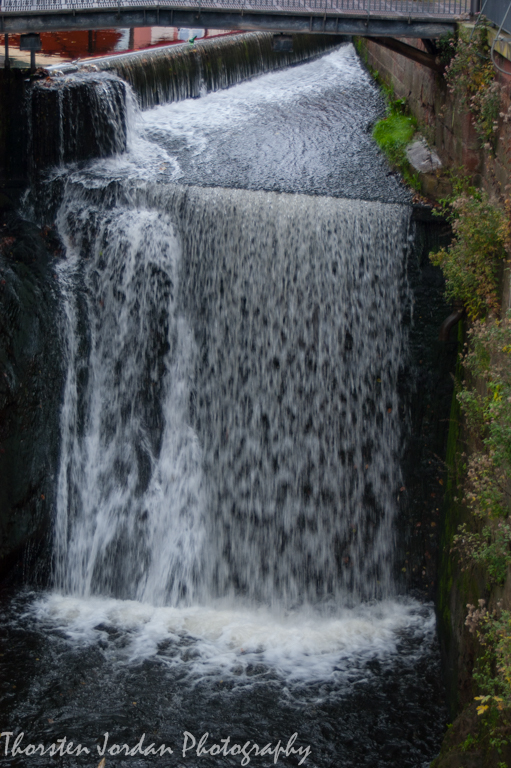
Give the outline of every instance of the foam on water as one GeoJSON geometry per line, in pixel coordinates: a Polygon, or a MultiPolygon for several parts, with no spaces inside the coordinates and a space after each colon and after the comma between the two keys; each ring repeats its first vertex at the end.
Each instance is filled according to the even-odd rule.
{"type": "Polygon", "coordinates": [[[36,600],[29,609],[47,630],[61,632],[75,645],[102,645],[112,661],[138,663],[154,657],[168,666],[185,665],[191,678],[199,679],[204,675],[241,677],[257,664],[260,672],[291,683],[348,682],[357,662],[377,659],[383,663],[390,661],[405,638],[418,644],[431,642],[434,629],[434,611],[413,601],[383,601],[334,612],[309,609],[283,612],[237,606],[216,605],[181,608],[152,606],[146,603],[97,597],[85,599],[53,593],[36,600]]]}
{"type": "Polygon", "coordinates": [[[369,75],[361,69],[353,46],[349,43],[319,59],[279,72],[268,73],[228,90],[213,92],[199,99],[189,99],[169,105],[161,105],[140,113],[141,124],[148,129],[158,129],[184,135],[194,144],[198,142],[200,148],[202,139],[194,136],[197,129],[202,133],[225,128],[232,128],[233,123],[253,121],[267,105],[277,103],[284,108],[301,97],[320,94],[335,86],[341,94],[347,88],[361,85],[374,93],[374,85],[369,75]]]}
{"type": "MultiPolygon", "coordinates": [[[[265,74],[249,82],[240,84],[233,88],[211,93],[199,99],[189,99],[141,111],[130,88],[124,85],[126,93],[126,151],[90,163],[87,170],[89,180],[98,175],[97,184],[104,184],[105,179],[139,179],[142,172],[145,179],[173,181],[186,180],[186,170],[175,151],[177,145],[195,157],[207,152],[210,137],[220,133],[237,129],[264,118],[265,109],[277,103],[282,108],[310,95],[318,96],[334,87],[341,92],[354,86],[363,87],[373,98],[376,92],[368,75],[361,69],[352,45],[346,45],[320,59],[287,70],[265,74]]],[[[93,81],[102,77],[109,82],[116,79],[111,75],[79,73],[65,78],[66,83],[93,81]]],[[[60,169],[59,175],[68,174],[70,169],[60,169]]],[[[301,144],[298,131],[295,139],[301,144]]]]}
{"type": "Polygon", "coordinates": [[[199,185],[271,190],[364,199],[406,202],[410,194],[390,172],[387,165],[371,137],[371,125],[385,111],[381,95],[361,66],[352,45],[345,45],[320,59],[282,72],[267,74],[229,90],[212,93],[200,99],[191,99],[145,111],[140,114],[139,130],[145,137],[167,150],[178,162],[183,183],[199,185]]]}
{"type": "Polygon", "coordinates": [[[266,74],[228,90],[211,93],[206,96],[163,105],[142,112],[134,107],[134,97],[128,93],[127,136],[128,151],[90,164],[85,171],[71,172],[75,178],[87,178],[90,185],[103,186],[106,180],[176,182],[185,184],[273,190],[375,200],[383,197],[390,201],[408,202],[409,194],[389,170],[370,135],[370,124],[384,111],[381,96],[365,71],[361,68],[352,45],[345,45],[317,60],[283,71],[266,74]]]}

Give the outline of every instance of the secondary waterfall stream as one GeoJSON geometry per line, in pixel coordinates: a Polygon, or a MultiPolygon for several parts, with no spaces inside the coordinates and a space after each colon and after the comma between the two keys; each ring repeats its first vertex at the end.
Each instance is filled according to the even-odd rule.
{"type": "MultiPolygon", "coordinates": [[[[62,296],[61,339],[67,368],[61,416],[61,453],[56,495],[53,590],[18,594],[4,611],[5,642],[18,649],[21,679],[15,696],[7,695],[0,711],[27,742],[49,744],[64,735],[90,750],[61,758],[64,766],[97,765],[107,731],[109,745],[166,744],[173,752],[105,751],[107,766],[206,766],[248,764],[234,744],[256,743],[249,762],[262,766],[426,766],[437,750],[443,715],[432,607],[397,594],[393,573],[396,501],[402,481],[400,462],[405,436],[397,384],[406,363],[407,337],[402,325],[412,301],[405,268],[412,234],[407,193],[388,169],[372,143],[369,126],[381,109],[380,97],[348,45],[321,59],[208,96],[133,114],[126,154],[56,171],[54,182],[64,188],[57,224],[67,252],[55,269],[62,296]],[[202,753],[183,749],[184,732],[207,737],[202,753]],[[223,752],[209,749],[229,737],[223,752]]],[[[9,757],[5,765],[27,765],[24,755],[9,757]]],[[[33,754],[29,765],[45,765],[47,758],[33,754]]]]}

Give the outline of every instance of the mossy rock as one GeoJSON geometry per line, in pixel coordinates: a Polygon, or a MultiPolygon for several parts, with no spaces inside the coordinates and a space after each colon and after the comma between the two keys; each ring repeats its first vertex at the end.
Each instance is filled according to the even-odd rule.
{"type": "MultiPolygon", "coordinates": [[[[430,768],[499,768],[511,765],[511,743],[503,748],[500,754],[488,744],[488,735],[484,721],[477,713],[475,702],[467,707],[456,719],[447,732],[443,742],[440,754],[431,764],[430,768]]],[[[511,722],[508,725],[511,730],[511,722]]]]}

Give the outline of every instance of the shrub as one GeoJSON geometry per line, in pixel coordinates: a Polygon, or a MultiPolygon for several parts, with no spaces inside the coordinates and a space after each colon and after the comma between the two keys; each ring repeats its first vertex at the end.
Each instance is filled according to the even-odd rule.
{"type": "Polygon", "coordinates": [[[509,516],[510,503],[509,480],[511,476],[511,312],[502,320],[477,321],[469,332],[470,347],[464,358],[465,369],[479,385],[468,385],[466,381],[457,396],[466,417],[467,426],[481,447],[472,451],[468,463],[464,487],[464,500],[474,519],[473,530],[469,530],[467,525],[461,526],[452,543],[466,565],[473,561],[484,568],[491,582],[501,584],[505,582],[511,561],[511,528],[509,516]]]}
{"type": "Polygon", "coordinates": [[[446,281],[446,298],[463,303],[471,319],[485,316],[492,310],[497,312],[499,307],[498,292],[499,277],[501,264],[507,256],[507,249],[510,233],[509,221],[505,211],[490,201],[486,192],[473,195],[461,196],[452,203],[451,216],[454,238],[450,246],[430,255],[432,262],[442,268],[446,281]]]}
{"type": "Polygon", "coordinates": [[[490,54],[490,46],[488,42],[488,24],[483,21],[469,37],[468,31],[460,29],[457,40],[451,40],[449,44],[454,53],[445,71],[445,76],[450,92],[458,97],[463,105],[470,110],[475,128],[487,148],[494,146],[501,101],[499,85],[495,78],[495,69],[490,54]]]}
{"type": "MultiPolygon", "coordinates": [[[[479,600],[479,607],[468,605],[469,612],[465,623],[480,642],[481,649],[473,674],[474,679],[481,693],[475,698],[478,702],[477,711],[485,727],[482,731],[483,739],[487,741],[487,746],[496,749],[499,754],[511,740],[511,613],[502,610],[500,605],[491,613],[487,610],[484,600],[479,600]]],[[[498,763],[504,767],[506,763],[498,763]]]]}

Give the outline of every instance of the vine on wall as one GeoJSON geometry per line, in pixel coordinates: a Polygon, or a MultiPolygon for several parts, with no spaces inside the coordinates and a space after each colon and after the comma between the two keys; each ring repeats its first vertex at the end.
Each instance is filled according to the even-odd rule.
{"type": "MultiPolygon", "coordinates": [[[[511,563],[511,311],[500,321],[494,315],[473,323],[462,359],[466,376],[457,395],[473,443],[468,456],[463,454],[465,475],[463,487],[464,502],[471,515],[469,523],[460,526],[454,538],[452,551],[457,553],[464,570],[477,565],[485,576],[489,589],[505,585],[511,563]]],[[[468,605],[467,626],[478,642],[473,677],[475,686],[479,727],[475,735],[471,733],[462,747],[467,750],[476,749],[495,750],[501,757],[505,747],[511,744],[511,615],[499,602],[494,610],[488,610],[485,599],[480,599],[478,606],[468,605]]],[[[499,768],[508,765],[500,760],[499,768]]]]}
{"type": "MultiPolygon", "coordinates": [[[[478,639],[481,651],[479,654],[473,674],[474,679],[481,693],[474,699],[478,702],[477,713],[481,719],[481,727],[479,731],[479,740],[488,747],[495,750],[501,755],[504,749],[511,741],[511,613],[502,609],[500,602],[493,612],[488,611],[485,600],[481,599],[477,608],[473,605],[467,605],[469,611],[466,622],[470,632],[478,639]]],[[[499,761],[499,768],[507,768],[508,763],[499,761]]],[[[470,746],[477,746],[477,741],[472,738],[470,746]]]]}
{"type": "Polygon", "coordinates": [[[475,530],[470,530],[463,524],[454,539],[455,548],[465,563],[475,562],[484,567],[491,583],[504,585],[511,562],[510,480],[511,476],[511,312],[503,321],[493,319],[475,322],[469,333],[469,342],[463,360],[466,372],[471,375],[472,385],[465,380],[457,396],[477,448],[472,450],[466,464],[466,477],[464,487],[464,500],[472,515],[475,530]]]}
{"type": "MultiPolygon", "coordinates": [[[[505,584],[510,571],[511,555],[511,313],[500,319],[501,278],[511,243],[510,200],[501,203],[461,179],[449,201],[443,201],[443,211],[452,223],[453,239],[450,246],[430,255],[432,262],[441,267],[446,277],[446,296],[464,306],[472,323],[462,357],[465,376],[457,395],[471,440],[469,455],[463,454],[463,502],[470,515],[469,522],[461,525],[453,539],[452,551],[456,553],[464,570],[477,566],[484,575],[489,592],[505,584]]],[[[502,761],[503,750],[511,743],[511,614],[498,604],[495,610],[488,610],[485,600],[481,599],[478,607],[469,604],[466,624],[477,641],[477,653],[473,672],[479,727],[461,746],[464,750],[481,749],[496,751],[502,761]]],[[[483,60],[475,79],[469,72],[459,87],[466,93],[476,81],[492,96],[492,83],[483,60]]],[[[448,68],[449,78],[459,71],[461,56],[455,56],[448,68]]],[[[475,126],[488,137],[489,125],[481,118],[475,126]]],[[[473,100],[469,103],[472,114],[485,99],[473,100]]],[[[472,57],[473,49],[467,44],[465,49],[472,57]]]]}
{"type": "Polygon", "coordinates": [[[432,262],[442,268],[446,281],[446,298],[464,304],[470,319],[487,316],[490,311],[499,312],[499,281],[502,263],[506,258],[511,233],[508,206],[503,209],[490,200],[487,193],[470,188],[469,193],[462,194],[451,202],[448,218],[451,222],[454,236],[450,246],[430,255],[432,262]]]}
{"type": "Polygon", "coordinates": [[[496,77],[496,72],[491,59],[488,37],[488,24],[484,20],[471,32],[461,26],[456,37],[447,42],[451,50],[452,56],[444,72],[450,93],[459,99],[460,103],[471,111],[473,123],[480,138],[487,149],[495,150],[501,101],[501,89],[496,77]]]}
{"type": "MultiPolygon", "coordinates": [[[[464,463],[463,501],[471,516],[468,524],[461,525],[453,540],[453,552],[457,553],[464,569],[477,565],[485,574],[488,585],[500,586],[506,582],[511,563],[511,312],[499,320],[500,275],[503,263],[507,260],[511,237],[509,200],[503,207],[491,200],[488,194],[466,186],[451,203],[449,216],[452,222],[454,237],[450,246],[432,254],[430,259],[444,270],[448,298],[464,304],[472,323],[462,359],[466,376],[457,394],[471,439],[471,449],[464,463]]],[[[481,719],[479,733],[464,746],[468,749],[483,746],[501,753],[504,747],[511,743],[511,615],[500,606],[490,613],[483,598],[477,608],[470,604],[466,624],[479,642],[473,677],[477,690],[477,712],[481,719]]]]}
{"type": "MultiPolygon", "coordinates": [[[[462,454],[463,502],[469,513],[469,522],[457,530],[452,546],[464,568],[485,576],[488,600],[492,594],[491,607],[495,604],[495,594],[510,577],[511,554],[511,315],[500,318],[501,281],[511,242],[510,202],[503,199],[511,189],[511,182],[502,181],[497,200],[452,176],[452,198],[440,202],[453,227],[452,244],[430,256],[444,272],[448,297],[466,308],[473,327],[461,359],[466,375],[456,395],[471,437],[469,455],[462,454]]],[[[477,724],[462,744],[456,743],[455,748],[467,751],[484,749],[484,765],[504,767],[503,756],[507,744],[508,756],[511,743],[511,612],[499,604],[491,609],[482,598],[477,606],[469,605],[466,625],[476,640],[477,652],[473,678],[477,696],[470,712],[477,708],[477,724]]],[[[500,118],[503,125],[511,121],[511,108],[502,107],[508,86],[501,86],[491,59],[487,25],[483,20],[473,32],[461,26],[456,34],[438,41],[439,55],[445,66],[445,78],[453,103],[453,124],[462,108],[469,112],[482,146],[486,151],[484,171],[491,183],[496,182],[497,157],[508,175],[511,161],[511,140],[497,153],[500,118]]],[[[450,765],[466,765],[462,757],[461,762],[445,762],[450,765]]]]}

